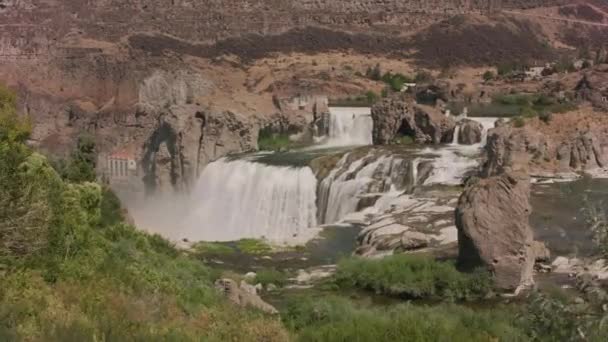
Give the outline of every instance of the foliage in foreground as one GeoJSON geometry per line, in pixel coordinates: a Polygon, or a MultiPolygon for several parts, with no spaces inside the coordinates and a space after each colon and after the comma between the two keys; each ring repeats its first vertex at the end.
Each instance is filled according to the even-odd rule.
{"type": "MultiPolygon", "coordinates": [[[[0,88],[0,341],[207,341],[243,341],[247,340],[286,341],[287,334],[278,320],[249,310],[235,308],[217,294],[212,285],[217,275],[197,260],[182,253],[160,236],[143,233],[124,223],[120,203],[112,191],[90,181],[90,154],[76,155],[76,172],[62,178],[43,156],[25,146],[29,131],[28,121],[16,115],[13,98],[4,95],[4,89],[0,88]]],[[[80,152],[92,152],[90,144],[80,152]]]]}
{"type": "Polygon", "coordinates": [[[373,308],[355,306],[351,301],[338,297],[327,297],[321,299],[297,298],[292,300],[283,316],[284,324],[293,331],[297,332],[297,340],[302,341],[414,341],[418,342],[431,341],[523,341],[527,340],[523,331],[514,326],[514,315],[500,310],[476,311],[465,307],[448,304],[429,307],[406,304],[373,308]]]}
{"type": "Polygon", "coordinates": [[[490,276],[485,272],[480,271],[471,274],[458,272],[453,262],[434,261],[431,257],[416,255],[400,254],[377,260],[354,258],[344,259],[339,263],[335,279],[337,284],[342,287],[354,287],[373,291],[380,294],[410,298],[426,298],[459,300],[480,298],[486,296],[491,290],[490,276]]]}
{"type": "Polygon", "coordinates": [[[409,303],[393,305],[371,307],[364,304],[356,304],[346,298],[334,296],[315,298],[301,296],[290,298],[282,317],[284,323],[298,341],[366,341],[423,341],[464,341],[468,342],[481,341],[545,341],[549,342],[578,341],[601,342],[608,336],[608,318],[590,317],[587,311],[577,309],[572,305],[551,297],[536,294],[532,296],[531,303],[512,305],[496,304],[489,308],[472,308],[449,303],[428,306],[409,303]]]}

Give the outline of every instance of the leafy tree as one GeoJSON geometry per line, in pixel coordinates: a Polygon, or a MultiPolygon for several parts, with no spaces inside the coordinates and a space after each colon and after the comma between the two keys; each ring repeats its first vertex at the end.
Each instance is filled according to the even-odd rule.
{"type": "Polygon", "coordinates": [[[52,209],[48,204],[51,199],[57,196],[60,181],[53,169],[47,164],[45,158],[38,154],[31,152],[24,143],[30,135],[30,125],[28,120],[17,115],[15,97],[6,87],[0,86],[0,260],[12,257],[26,256],[38,252],[46,246],[46,237],[52,217],[52,209]]]}
{"type": "Polygon", "coordinates": [[[495,77],[495,73],[489,70],[485,72],[482,77],[483,77],[483,80],[487,82],[493,80],[495,77]]]}
{"type": "Polygon", "coordinates": [[[378,96],[375,92],[371,91],[368,91],[366,94],[366,99],[368,103],[372,104],[378,101],[378,96]]]}
{"type": "Polygon", "coordinates": [[[382,74],[380,66],[380,65],[378,62],[372,69],[370,66],[366,72],[366,76],[371,79],[377,81],[381,80],[382,78],[382,74]]]}
{"type": "Polygon", "coordinates": [[[63,178],[69,181],[78,183],[83,182],[94,182],[96,179],[95,166],[96,168],[96,152],[95,143],[92,137],[87,135],[82,135],[78,140],[77,146],[75,150],[68,161],[59,166],[62,177],[63,178]]]}

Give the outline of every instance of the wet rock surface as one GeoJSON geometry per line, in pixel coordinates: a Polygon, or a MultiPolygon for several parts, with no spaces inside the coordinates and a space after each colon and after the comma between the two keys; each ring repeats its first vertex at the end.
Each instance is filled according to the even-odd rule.
{"type": "Polygon", "coordinates": [[[465,145],[471,145],[479,143],[482,141],[483,131],[484,130],[483,125],[479,122],[469,119],[462,119],[457,122],[458,136],[458,143],[465,145]]]}
{"type": "Polygon", "coordinates": [[[456,193],[436,193],[437,197],[424,196],[420,197],[406,196],[396,199],[384,213],[373,217],[359,235],[359,246],[354,253],[366,257],[380,257],[397,253],[415,252],[432,249],[443,245],[454,244],[457,240],[457,232],[453,222],[452,212],[456,203],[456,193]]]}

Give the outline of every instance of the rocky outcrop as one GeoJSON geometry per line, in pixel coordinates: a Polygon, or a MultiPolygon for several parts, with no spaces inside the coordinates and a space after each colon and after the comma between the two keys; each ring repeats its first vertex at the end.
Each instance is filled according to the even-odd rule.
{"type": "Polygon", "coordinates": [[[437,193],[435,198],[403,198],[398,205],[391,206],[382,214],[370,218],[366,226],[359,234],[359,245],[355,252],[359,256],[374,258],[399,253],[418,252],[456,243],[457,238],[456,228],[453,224],[452,215],[457,194],[453,193],[437,193]]]}
{"type": "Polygon", "coordinates": [[[601,143],[598,137],[595,133],[590,131],[586,132],[581,132],[570,139],[561,143],[557,149],[557,158],[561,169],[565,170],[571,168],[576,170],[581,169],[593,169],[599,167],[604,167],[606,163],[601,143]]]}
{"type": "Polygon", "coordinates": [[[511,173],[506,173],[499,176],[480,180],[475,184],[468,186],[460,197],[455,214],[458,231],[459,254],[458,259],[459,265],[464,269],[473,269],[480,266],[488,268],[492,273],[496,287],[503,290],[514,291],[533,284],[533,269],[535,261],[533,233],[528,221],[531,210],[529,202],[530,190],[529,180],[517,174],[511,173]]]}
{"type": "Polygon", "coordinates": [[[158,124],[144,145],[142,161],[143,177],[147,190],[153,192],[159,191],[164,193],[189,189],[207,163],[229,153],[239,152],[254,149],[256,145],[257,133],[254,124],[247,124],[246,120],[231,112],[216,112],[206,111],[195,105],[184,105],[167,108],[167,114],[161,115],[158,120],[158,124]]]}
{"type": "Polygon", "coordinates": [[[593,70],[584,74],[582,78],[577,84],[574,90],[577,98],[580,100],[590,102],[596,109],[605,111],[608,110],[608,65],[604,66],[599,66],[593,70]]]}
{"type": "Polygon", "coordinates": [[[506,171],[520,171],[535,175],[549,174],[602,168],[606,166],[606,128],[602,128],[602,122],[595,122],[596,127],[588,127],[565,134],[558,135],[553,130],[548,134],[535,127],[528,127],[516,128],[509,124],[504,124],[494,129],[490,130],[485,148],[482,175],[486,177],[499,174],[506,171]]]}
{"type": "Polygon", "coordinates": [[[471,145],[476,144],[481,142],[483,134],[484,129],[482,124],[476,121],[469,119],[462,119],[457,122],[458,138],[458,143],[465,145],[471,145]]]}
{"type": "Polygon", "coordinates": [[[438,144],[444,142],[451,142],[454,133],[455,123],[453,119],[444,115],[437,109],[429,106],[421,105],[417,105],[405,99],[398,97],[386,99],[372,107],[371,113],[374,124],[373,133],[373,138],[374,144],[391,144],[398,138],[402,136],[411,136],[417,143],[428,144],[438,144]]]}
{"type": "Polygon", "coordinates": [[[278,312],[274,307],[261,299],[257,293],[257,288],[242,281],[240,287],[234,280],[225,278],[226,279],[219,279],[215,282],[215,286],[218,291],[226,296],[231,301],[237,305],[244,307],[254,308],[270,314],[277,314],[278,312]]]}
{"type": "Polygon", "coordinates": [[[489,131],[487,143],[484,152],[484,161],[482,169],[482,176],[487,177],[501,174],[508,171],[518,171],[529,172],[530,164],[535,163],[539,163],[545,160],[549,160],[549,145],[545,136],[541,133],[533,130],[526,127],[521,129],[515,128],[508,124],[505,124],[489,131]]]}

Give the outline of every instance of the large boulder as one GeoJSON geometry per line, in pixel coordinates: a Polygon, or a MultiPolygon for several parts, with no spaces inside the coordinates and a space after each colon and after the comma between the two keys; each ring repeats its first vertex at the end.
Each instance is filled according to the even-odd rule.
{"type": "Polygon", "coordinates": [[[386,99],[372,107],[371,113],[374,124],[373,135],[374,144],[392,144],[399,136],[409,136],[415,139],[416,143],[429,144],[438,144],[444,142],[451,142],[455,127],[455,122],[451,117],[447,117],[434,107],[423,105],[417,105],[412,102],[399,97],[395,97],[386,99]]]}
{"type": "Polygon", "coordinates": [[[493,275],[496,288],[508,291],[514,291],[533,284],[533,269],[535,261],[533,233],[528,221],[531,210],[529,202],[530,190],[529,179],[523,175],[511,173],[506,173],[499,176],[480,180],[476,183],[468,186],[460,197],[455,215],[458,232],[459,255],[458,260],[461,268],[470,270],[481,266],[489,269],[493,275]]]}
{"type": "Polygon", "coordinates": [[[255,287],[242,282],[240,286],[233,280],[225,278],[226,279],[218,279],[215,284],[216,289],[227,297],[233,303],[240,306],[254,308],[270,314],[276,314],[279,312],[273,306],[267,303],[260,298],[255,287]]]}
{"type": "Polygon", "coordinates": [[[483,132],[484,128],[482,124],[476,121],[469,119],[463,119],[457,122],[458,138],[458,143],[465,145],[471,145],[479,143],[482,141],[483,132]]]}

